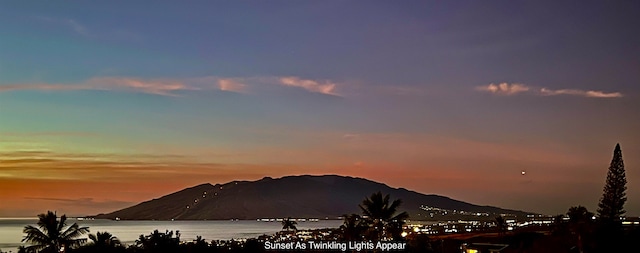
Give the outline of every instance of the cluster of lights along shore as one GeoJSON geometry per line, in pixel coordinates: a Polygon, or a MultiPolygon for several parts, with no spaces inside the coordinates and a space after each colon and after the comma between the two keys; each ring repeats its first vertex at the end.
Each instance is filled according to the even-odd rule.
{"type": "Polygon", "coordinates": [[[376,242],[364,241],[351,241],[347,242],[329,241],[316,241],[311,240],[304,242],[279,242],[265,241],[264,246],[265,250],[339,250],[343,252],[348,251],[376,250],[383,251],[392,251],[405,250],[406,246],[406,242],[386,242],[380,241],[376,242]]]}

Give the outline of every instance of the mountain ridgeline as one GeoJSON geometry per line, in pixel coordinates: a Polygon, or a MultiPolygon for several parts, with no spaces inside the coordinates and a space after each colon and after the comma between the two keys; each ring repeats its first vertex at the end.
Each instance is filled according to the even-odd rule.
{"type": "Polygon", "coordinates": [[[333,219],[345,214],[362,212],[358,206],[365,198],[378,191],[390,195],[392,199],[402,199],[402,204],[399,211],[408,211],[412,220],[427,219],[430,212],[422,210],[421,206],[435,207],[440,209],[493,214],[507,213],[519,216],[528,214],[522,211],[508,210],[490,206],[480,206],[437,195],[427,195],[400,188],[392,188],[384,184],[364,179],[332,175],[318,176],[290,176],[274,179],[268,177],[255,181],[235,181],[224,184],[204,184],[189,188],[127,208],[106,214],[99,214],[94,218],[130,220],[218,220],[241,219],[278,218],[283,217],[333,219]]]}

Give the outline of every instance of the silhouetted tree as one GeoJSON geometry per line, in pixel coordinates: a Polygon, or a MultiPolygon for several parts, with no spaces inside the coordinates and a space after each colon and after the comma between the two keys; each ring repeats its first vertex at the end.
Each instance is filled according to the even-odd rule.
{"type": "Polygon", "coordinates": [[[621,222],[620,217],[625,213],[624,204],[626,201],[626,181],[624,165],[622,157],[622,152],[619,144],[617,144],[614,150],[613,157],[607,174],[606,183],[603,191],[603,195],[598,206],[598,217],[601,222],[611,224],[617,224],[621,222]]]}
{"type": "Polygon", "coordinates": [[[180,241],[179,237],[179,233],[180,232],[176,231],[176,237],[174,237],[174,232],[168,230],[164,233],[160,233],[158,230],[154,230],[151,234],[146,236],[140,235],[138,240],[135,241],[137,247],[141,249],[145,252],[176,252],[180,241]]]}
{"type": "Polygon", "coordinates": [[[249,239],[244,243],[243,252],[257,253],[264,252],[265,252],[265,250],[262,242],[261,244],[257,239],[253,238],[254,239],[249,239]]]}
{"type": "Polygon", "coordinates": [[[80,227],[77,223],[67,226],[66,222],[67,218],[66,215],[62,215],[59,220],[55,212],[48,211],[47,214],[39,214],[38,217],[37,227],[29,225],[24,228],[23,232],[26,234],[22,241],[32,245],[25,248],[26,252],[33,252],[52,253],[65,252],[69,248],[76,247],[85,242],[86,238],[79,238],[90,231],[87,227],[80,227]]]}
{"type": "Polygon", "coordinates": [[[431,244],[431,240],[428,235],[424,234],[412,234],[407,237],[407,247],[406,252],[411,252],[430,253],[435,252],[431,244]]]}
{"type": "Polygon", "coordinates": [[[369,198],[365,198],[359,206],[361,209],[369,224],[370,232],[369,234],[372,240],[376,240],[385,237],[398,238],[402,231],[402,227],[404,223],[404,220],[408,218],[408,214],[405,211],[396,215],[397,209],[401,205],[402,201],[398,199],[391,202],[389,200],[390,196],[388,194],[383,197],[382,192],[378,192],[372,194],[369,198]]]}
{"type": "Polygon", "coordinates": [[[360,215],[354,214],[346,215],[346,213],[343,217],[343,224],[339,228],[342,239],[349,241],[360,240],[363,234],[366,230],[368,228],[364,221],[360,215]]]}
{"type": "Polygon", "coordinates": [[[76,253],[122,253],[126,252],[126,248],[122,244],[118,238],[108,232],[98,232],[95,234],[89,234],[89,242],[83,245],[77,249],[72,252],[76,253]]]}
{"type": "Polygon", "coordinates": [[[196,239],[181,246],[180,252],[189,253],[198,253],[211,252],[213,249],[208,248],[210,247],[208,243],[201,237],[203,236],[197,236],[196,239]]]}
{"type": "Polygon", "coordinates": [[[282,229],[285,230],[289,231],[291,229],[295,231],[297,229],[296,224],[297,226],[297,222],[293,220],[292,221],[290,217],[283,219],[283,220],[281,224],[283,225],[282,229]]]}
{"type": "Polygon", "coordinates": [[[99,248],[106,248],[117,247],[121,245],[121,243],[119,239],[110,233],[108,232],[98,232],[94,235],[95,234],[90,234],[89,237],[90,243],[95,246],[99,248]]]}
{"type": "Polygon", "coordinates": [[[197,247],[204,248],[208,247],[210,245],[201,237],[203,236],[197,236],[195,240],[193,242],[197,247]]]}
{"type": "Polygon", "coordinates": [[[497,229],[500,234],[500,235],[504,235],[507,229],[507,225],[506,221],[503,216],[499,215],[500,216],[496,216],[495,220],[496,226],[497,229]]]}
{"type": "Polygon", "coordinates": [[[569,218],[569,228],[572,234],[576,235],[576,245],[579,252],[584,252],[584,243],[586,233],[588,233],[590,229],[594,215],[594,214],[588,211],[586,207],[582,206],[575,206],[568,209],[567,215],[569,218]]]}
{"type": "Polygon", "coordinates": [[[555,235],[559,235],[565,233],[566,231],[566,226],[564,219],[564,215],[555,215],[553,221],[553,232],[555,235]]]}
{"type": "Polygon", "coordinates": [[[122,245],[119,239],[108,232],[98,232],[95,234],[89,234],[89,242],[85,244],[72,252],[79,253],[122,253],[126,252],[126,248],[122,245]]]}

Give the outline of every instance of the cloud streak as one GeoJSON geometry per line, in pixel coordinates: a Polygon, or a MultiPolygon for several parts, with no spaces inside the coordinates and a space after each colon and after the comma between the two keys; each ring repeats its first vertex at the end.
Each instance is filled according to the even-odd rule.
{"type": "Polygon", "coordinates": [[[299,87],[304,89],[310,92],[319,93],[328,95],[341,96],[336,91],[337,84],[329,81],[322,82],[318,81],[305,79],[301,79],[297,77],[283,77],[278,79],[281,85],[292,87],[299,87]]]}
{"type": "Polygon", "coordinates": [[[85,26],[76,20],[69,18],[63,18],[41,17],[37,17],[37,19],[56,25],[65,27],[68,29],[72,30],[77,33],[84,36],[88,36],[89,35],[88,30],[85,26]]]}
{"type": "Polygon", "coordinates": [[[0,135],[5,136],[26,137],[32,137],[53,136],[61,136],[66,137],[71,136],[90,137],[99,136],[99,134],[88,132],[55,132],[51,131],[49,132],[0,132],[0,135]]]}
{"type": "Polygon", "coordinates": [[[86,90],[90,88],[85,86],[79,85],[75,85],[53,84],[13,84],[11,85],[0,85],[0,92],[5,92],[25,90],[39,90],[46,91],[67,90],[86,90]]]}
{"type": "Polygon", "coordinates": [[[505,83],[495,84],[491,83],[490,85],[477,87],[477,90],[490,92],[495,94],[506,95],[512,95],[523,92],[527,92],[531,89],[523,84],[516,83],[512,84],[505,83]]]}
{"type": "Polygon", "coordinates": [[[218,88],[223,91],[229,91],[238,93],[242,93],[246,91],[247,87],[248,86],[241,81],[241,80],[226,78],[222,78],[217,80],[218,88]]]}
{"type": "Polygon", "coordinates": [[[93,78],[81,83],[75,84],[22,84],[0,85],[0,92],[5,92],[25,90],[52,91],[94,90],[123,91],[128,91],[167,96],[179,96],[175,92],[191,90],[199,90],[199,87],[191,86],[178,80],[170,80],[154,79],[150,80],[134,78],[116,77],[102,77],[98,78],[93,78]]]}
{"type": "Polygon", "coordinates": [[[567,95],[581,96],[585,97],[600,98],[616,98],[624,96],[619,92],[615,92],[607,93],[600,91],[585,90],[569,89],[552,90],[550,89],[543,88],[539,90],[541,94],[546,96],[567,95]]]}
{"type": "Polygon", "coordinates": [[[72,19],[65,19],[64,22],[69,26],[76,32],[83,35],[87,35],[87,31],[86,27],[76,21],[72,19]]]}
{"type": "Polygon", "coordinates": [[[133,202],[122,201],[112,200],[97,201],[93,198],[65,199],[67,198],[43,198],[27,197],[24,199],[33,200],[39,200],[59,202],[68,205],[77,206],[103,208],[109,208],[126,206],[134,204],[133,202]]]}
{"type": "Polygon", "coordinates": [[[95,90],[129,92],[135,92],[165,96],[180,96],[181,91],[215,90],[239,93],[259,92],[258,93],[273,91],[277,87],[281,86],[301,88],[313,93],[318,93],[336,96],[342,96],[336,92],[337,84],[328,80],[322,81],[304,79],[297,77],[245,77],[229,78],[223,77],[209,76],[205,77],[178,79],[147,79],[128,77],[95,77],[79,83],[36,83],[10,84],[0,85],[0,92],[23,91],[29,90],[34,91],[63,91],[86,90],[95,90]]]}
{"type": "Polygon", "coordinates": [[[540,96],[555,96],[562,95],[577,96],[591,98],[618,98],[623,97],[623,94],[619,92],[608,92],[593,90],[567,89],[552,89],[531,87],[523,84],[515,83],[511,84],[507,83],[496,84],[492,83],[491,84],[476,87],[476,90],[486,92],[492,93],[492,94],[509,96],[521,93],[531,93],[540,96]]]}
{"type": "Polygon", "coordinates": [[[131,78],[104,77],[106,78],[94,78],[87,81],[87,84],[91,87],[98,89],[104,89],[108,90],[113,89],[128,89],[145,93],[167,96],[176,96],[175,92],[189,90],[198,90],[201,88],[190,86],[181,81],[173,80],[148,80],[131,78]]]}

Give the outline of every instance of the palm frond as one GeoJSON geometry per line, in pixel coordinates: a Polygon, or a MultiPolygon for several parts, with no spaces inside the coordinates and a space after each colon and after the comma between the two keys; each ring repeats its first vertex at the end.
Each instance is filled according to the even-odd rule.
{"type": "Polygon", "coordinates": [[[26,235],[22,240],[22,242],[26,242],[32,244],[46,244],[50,242],[49,237],[39,229],[30,225],[29,225],[24,228],[23,233],[27,234],[26,235]]]}
{"type": "Polygon", "coordinates": [[[409,214],[407,212],[403,212],[391,218],[392,221],[402,222],[407,219],[409,218],[409,214]]]}
{"type": "Polygon", "coordinates": [[[73,248],[77,247],[85,243],[88,240],[85,238],[80,238],[78,239],[64,240],[64,244],[68,245],[68,247],[73,248]]]}
{"type": "Polygon", "coordinates": [[[41,252],[53,246],[49,245],[33,245],[25,248],[25,251],[30,253],[34,253],[41,252]]]}
{"type": "Polygon", "coordinates": [[[44,250],[53,252],[57,252],[61,245],[64,245],[71,248],[76,247],[87,241],[87,238],[79,238],[90,231],[87,227],[79,227],[77,223],[67,226],[66,223],[67,218],[64,214],[58,219],[56,213],[49,211],[45,214],[43,213],[38,215],[37,227],[29,225],[24,228],[23,232],[26,234],[22,241],[32,245],[26,248],[25,249],[29,252],[41,252],[44,250]]]}
{"type": "MultiPolygon", "coordinates": [[[[92,234],[89,234],[88,238],[95,244],[98,244],[100,240],[98,239],[96,235],[92,234]]],[[[101,232],[98,232],[98,236],[100,235],[99,233],[101,232]]]]}
{"type": "Polygon", "coordinates": [[[60,234],[60,238],[65,239],[73,239],[81,236],[90,232],[88,227],[81,227],[76,223],[74,223],[65,230],[60,234]]]}
{"type": "Polygon", "coordinates": [[[66,226],[66,222],[67,218],[66,215],[62,215],[60,218],[60,220],[57,225],[59,226],[56,229],[57,231],[62,232],[64,227],[66,226]]]}

